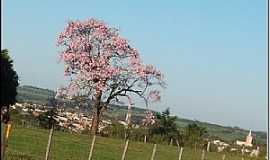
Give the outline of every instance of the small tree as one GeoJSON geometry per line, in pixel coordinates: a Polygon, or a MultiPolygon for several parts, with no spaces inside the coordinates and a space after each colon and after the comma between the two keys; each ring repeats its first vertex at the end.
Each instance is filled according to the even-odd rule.
{"type": "Polygon", "coordinates": [[[1,49],[0,62],[0,68],[1,72],[0,81],[0,94],[1,118],[1,122],[3,122],[7,124],[10,119],[9,112],[9,106],[15,104],[16,101],[17,89],[16,89],[19,84],[18,81],[18,76],[16,72],[13,67],[13,62],[9,56],[8,54],[8,50],[6,49],[2,50],[1,49]],[[7,110],[3,111],[5,107],[5,109],[7,110]]]}
{"type": "Polygon", "coordinates": [[[1,159],[4,159],[5,150],[8,139],[8,134],[10,133],[9,131],[11,127],[11,124],[8,124],[10,120],[9,107],[11,105],[15,104],[16,100],[17,90],[17,86],[19,85],[18,81],[18,77],[16,72],[13,67],[13,62],[9,56],[8,53],[8,49],[3,49],[5,50],[1,50],[0,59],[0,97],[1,117],[1,125],[2,127],[2,122],[9,125],[6,125],[5,132],[6,130],[5,136],[4,133],[2,138],[1,136],[1,159]]]}
{"type": "Polygon", "coordinates": [[[43,128],[50,129],[55,125],[57,124],[56,117],[58,114],[56,108],[53,108],[44,113],[40,114],[37,118],[41,127],[43,128]]]}
{"type": "Polygon", "coordinates": [[[160,114],[159,112],[156,116],[157,122],[155,126],[153,127],[152,132],[156,134],[160,134],[160,135],[168,140],[168,141],[173,139],[171,138],[176,138],[178,134],[178,132],[177,127],[175,122],[177,118],[176,116],[172,116],[171,117],[170,112],[168,107],[167,109],[160,114]]]}
{"type": "Polygon", "coordinates": [[[206,128],[198,126],[198,125],[194,123],[192,124],[187,124],[189,125],[185,127],[185,135],[187,143],[188,143],[193,146],[194,145],[196,151],[197,144],[201,142],[202,142],[203,138],[203,136],[205,136],[207,132],[206,128]]]}
{"type": "Polygon", "coordinates": [[[99,122],[101,112],[106,109],[109,104],[120,101],[120,97],[133,98],[136,96],[145,100],[149,93],[154,101],[160,99],[159,92],[155,86],[164,86],[163,77],[161,73],[151,65],[144,65],[140,59],[138,51],[129,44],[128,41],[120,36],[117,29],[110,27],[103,22],[95,19],[90,19],[85,21],[70,21],[64,31],[58,36],[58,45],[61,46],[62,50],[60,54],[60,58],[65,64],[65,75],[70,77],[70,82],[67,87],[58,89],[58,96],[67,95],[71,96],[81,95],[85,95],[93,101],[93,109],[95,110],[95,114],[93,122],[92,133],[97,134],[99,122]]]}

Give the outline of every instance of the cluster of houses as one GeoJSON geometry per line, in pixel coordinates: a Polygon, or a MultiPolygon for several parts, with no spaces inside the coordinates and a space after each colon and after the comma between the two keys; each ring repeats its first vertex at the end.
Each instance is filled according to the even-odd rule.
{"type": "Polygon", "coordinates": [[[22,112],[20,113],[23,114],[27,114],[32,113],[35,117],[42,113],[44,113],[48,111],[50,107],[44,106],[37,104],[21,103],[15,103],[14,105],[10,106],[11,109],[15,109],[20,108],[22,112]]]}
{"type": "MultiPolygon", "coordinates": [[[[93,117],[88,116],[84,113],[81,113],[64,111],[64,109],[60,109],[58,110],[58,114],[55,118],[55,119],[58,123],[59,126],[67,129],[73,132],[81,132],[84,130],[90,130],[92,122],[93,117]]],[[[107,127],[107,126],[112,124],[110,120],[101,120],[99,124],[99,126],[98,130],[100,131],[107,127]]]]}
{"type": "MultiPolygon", "coordinates": [[[[84,113],[75,112],[71,111],[66,111],[66,110],[62,108],[63,109],[57,109],[57,114],[54,118],[56,121],[58,126],[64,129],[66,129],[70,131],[79,133],[85,130],[90,130],[92,122],[92,117],[87,115],[84,113]]],[[[37,104],[19,103],[14,104],[16,105],[11,106],[11,109],[21,108],[21,114],[31,114],[35,117],[38,117],[39,115],[48,111],[52,108],[50,107],[37,104]]],[[[111,124],[111,120],[101,120],[99,124],[99,126],[98,130],[100,131],[107,127],[107,126],[111,124]]],[[[120,123],[123,124],[123,122],[120,123]]]]}
{"type": "Polygon", "coordinates": [[[239,147],[231,147],[230,144],[223,142],[220,140],[213,140],[212,143],[213,144],[217,146],[217,150],[218,152],[222,152],[224,149],[229,148],[230,151],[232,152],[240,150],[242,154],[250,154],[251,157],[257,157],[259,153],[259,146],[255,147],[257,148],[255,150],[252,143],[253,138],[252,136],[251,129],[249,133],[246,137],[246,140],[244,141],[237,140],[235,141],[235,145],[239,147]]]}

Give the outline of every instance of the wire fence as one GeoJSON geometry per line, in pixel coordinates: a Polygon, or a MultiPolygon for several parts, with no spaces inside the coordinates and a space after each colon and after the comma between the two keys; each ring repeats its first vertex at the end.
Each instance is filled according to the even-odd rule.
{"type": "MultiPolygon", "coordinates": [[[[247,155],[223,153],[212,152],[208,152],[200,148],[195,151],[193,148],[184,147],[182,149],[176,146],[164,145],[155,144],[131,141],[127,144],[125,140],[97,136],[93,152],[93,160],[120,160],[122,159],[131,160],[204,160],[262,160],[266,157],[250,157],[247,155]],[[124,158],[123,157],[124,150],[126,147],[126,152],[124,158]]],[[[10,160],[16,159],[27,160],[44,160],[45,158],[47,144],[50,130],[35,127],[25,124],[12,125],[11,133],[8,140],[8,144],[5,159],[10,160]]],[[[92,139],[91,135],[81,134],[75,134],[59,131],[55,131],[52,137],[51,147],[48,160],[87,160],[89,155],[92,139]]],[[[3,132],[3,126],[1,130],[3,132]]]]}

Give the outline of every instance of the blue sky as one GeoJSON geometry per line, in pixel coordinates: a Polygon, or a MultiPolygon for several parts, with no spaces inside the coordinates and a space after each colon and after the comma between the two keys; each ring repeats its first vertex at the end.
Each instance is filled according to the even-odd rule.
{"type": "Polygon", "coordinates": [[[63,83],[63,64],[57,62],[59,48],[56,47],[56,37],[64,28],[68,20],[75,19],[83,20],[90,17],[97,18],[103,20],[112,26],[119,28],[122,36],[126,37],[139,51],[145,63],[157,66],[166,75],[167,89],[163,91],[162,101],[150,107],[160,111],[170,106],[172,112],[179,117],[200,120],[230,126],[238,126],[248,129],[266,131],[267,127],[267,33],[266,1],[262,0],[255,1],[251,0],[234,0],[218,1],[214,0],[194,1],[122,1],[118,0],[112,1],[77,1],[57,0],[37,1],[33,0],[23,1],[7,0],[2,2],[2,48],[9,49],[22,85],[28,84],[46,88],[55,89],[63,83]]]}

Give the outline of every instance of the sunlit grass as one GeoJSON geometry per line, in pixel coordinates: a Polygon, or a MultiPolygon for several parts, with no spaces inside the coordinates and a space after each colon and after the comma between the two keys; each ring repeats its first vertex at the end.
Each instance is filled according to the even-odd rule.
{"type": "MultiPolygon", "coordinates": [[[[35,128],[31,128],[13,127],[12,130],[7,151],[7,159],[23,159],[28,160],[33,159],[35,160],[44,159],[49,134],[49,130],[35,128]]],[[[88,159],[88,157],[91,141],[91,137],[87,135],[79,134],[72,134],[64,132],[56,131],[53,136],[51,152],[51,159],[56,160],[84,160],[88,159]]],[[[120,160],[125,144],[124,140],[101,137],[97,136],[96,143],[94,150],[93,159],[96,160],[120,160]]],[[[147,143],[138,142],[130,141],[129,146],[126,157],[127,160],[149,160],[151,156],[152,152],[153,144],[147,143]]],[[[162,145],[157,145],[156,160],[169,160],[178,159],[178,148],[174,146],[162,145]]],[[[196,152],[192,149],[185,147],[183,153],[182,160],[196,160],[200,159],[201,154],[201,150],[197,150],[196,152]]],[[[206,160],[215,160],[222,159],[222,153],[217,153],[211,152],[206,154],[206,160]]],[[[226,160],[241,160],[241,155],[226,155],[226,160]]],[[[249,158],[245,158],[245,160],[251,159],[249,158]]]]}

